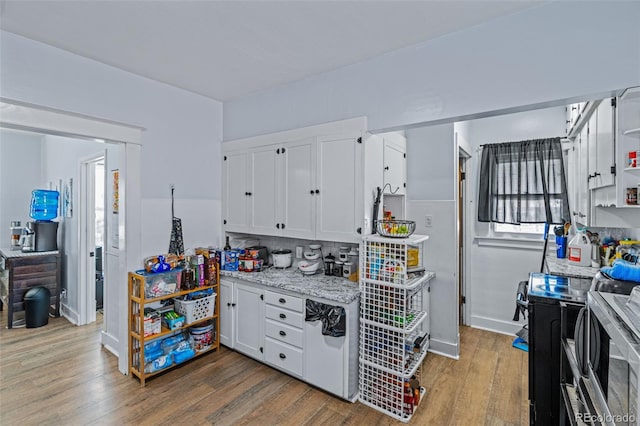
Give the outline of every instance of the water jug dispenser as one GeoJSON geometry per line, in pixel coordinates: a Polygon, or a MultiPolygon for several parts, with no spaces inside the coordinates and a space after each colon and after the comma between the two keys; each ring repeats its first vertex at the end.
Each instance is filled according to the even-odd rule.
{"type": "Polygon", "coordinates": [[[59,192],[57,191],[37,189],[32,192],[30,212],[30,217],[37,221],[50,221],[58,216],[58,206],[59,192]]]}

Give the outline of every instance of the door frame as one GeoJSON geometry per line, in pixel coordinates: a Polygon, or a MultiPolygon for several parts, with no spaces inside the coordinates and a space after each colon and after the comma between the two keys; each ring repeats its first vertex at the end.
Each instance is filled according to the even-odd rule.
{"type": "MultiPolygon", "coordinates": [[[[105,151],[80,159],[80,186],[79,190],[80,198],[78,231],[79,245],[78,257],[79,291],[79,325],[89,324],[96,321],[95,260],[95,250],[93,256],[90,255],[91,246],[95,248],[95,164],[99,161],[105,159],[105,151]]],[[[106,305],[103,310],[108,311],[106,305]]]]}
{"type": "Polygon", "coordinates": [[[101,119],[0,97],[0,127],[46,134],[92,140],[116,142],[121,144],[118,161],[120,165],[119,183],[120,191],[120,214],[118,247],[115,251],[118,259],[117,273],[110,277],[118,290],[113,299],[117,301],[111,308],[113,314],[105,311],[105,320],[108,314],[114,319],[112,328],[108,323],[101,335],[101,344],[118,357],[118,370],[124,374],[128,374],[128,318],[127,271],[138,269],[141,256],[141,145],[143,128],[101,119]]]}

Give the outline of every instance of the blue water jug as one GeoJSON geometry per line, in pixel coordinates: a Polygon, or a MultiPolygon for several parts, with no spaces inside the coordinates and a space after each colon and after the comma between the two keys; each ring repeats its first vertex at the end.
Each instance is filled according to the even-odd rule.
{"type": "Polygon", "coordinates": [[[58,205],[59,193],[58,191],[44,190],[39,189],[32,191],[32,195],[30,211],[30,217],[37,221],[50,221],[58,216],[58,205]]]}

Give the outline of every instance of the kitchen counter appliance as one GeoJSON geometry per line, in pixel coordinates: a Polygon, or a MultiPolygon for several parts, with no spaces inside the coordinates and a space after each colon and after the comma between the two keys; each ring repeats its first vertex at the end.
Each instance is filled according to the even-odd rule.
{"type": "Polygon", "coordinates": [[[579,311],[585,305],[591,280],[550,275],[541,273],[531,273],[528,282],[528,335],[530,421],[530,425],[560,425],[561,379],[560,363],[562,350],[562,320],[566,323],[570,334],[569,338],[573,339],[573,332],[579,311]]]}

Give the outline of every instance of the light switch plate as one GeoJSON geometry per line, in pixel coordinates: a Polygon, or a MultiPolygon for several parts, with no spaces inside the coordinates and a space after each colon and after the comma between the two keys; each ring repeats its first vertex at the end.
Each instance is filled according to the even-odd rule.
{"type": "Polygon", "coordinates": [[[433,217],[432,215],[425,215],[425,227],[432,227],[432,223],[433,217]]]}

